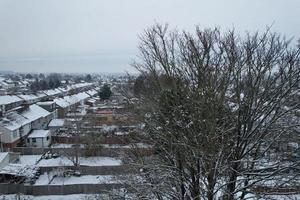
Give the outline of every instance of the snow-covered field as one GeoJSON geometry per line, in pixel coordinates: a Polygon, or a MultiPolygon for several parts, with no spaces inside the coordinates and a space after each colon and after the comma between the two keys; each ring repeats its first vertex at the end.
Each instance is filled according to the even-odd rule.
{"type": "Polygon", "coordinates": [[[104,184],[104,183],[108,184],[112,183],[116,183],[118,181],[113,177],[115,176],[107,175],[86,175],[78,177],[73,176],[69,177],[56,177],[52,180],[50,184],[49,183],[52,178],[52,174],[49,175],[45,173],[46,174],[42,174],[36,182],[35,185],[64,185],[83,184],[104,184]]]}
{"type": "Polygon", "coordinates": [[[40,159],[42,155],[20,155],[20,164],[31,165],[35,165],[39,159],[40,159]]]}
{"type": "Polygon", "coordinates": [[[54,179],[51,183],[51,185],[63,185],[80,184],[102,184],[107,183],[105,184],[113,183],[117,182],[113,180],[113,176],[108,175],[104,176],[96,175],[84,175],[86,176],[74,177],[75,176],[67,177],[60,177],[54,178],[54,179]]]}
{"type": "MultiPolygon", "coordinates": [[[[80,165],[89,166],[117,166],[122,164],[122,161],[119,159],[114,158],[110,157],[79,157],[79,163],[80,165]]],[[[73,164],[71,160],[66,157],[58,157],[60,158],[45,159],[41,160],[37,165],[41,167],[58,166],[72,166],[73,164]]]]}
{"type": "MultiPolygon", "coordinates": [[[[59,143],[55,143],[54,145],[53,143],[51,147],[54,148],[72,148],[75,147],[73,146],[78,144],[72,144],[59,143]]],[[[81,146],[79,147],[84,148],[84,145],[82,144],[79,145],[81,146]]]]}

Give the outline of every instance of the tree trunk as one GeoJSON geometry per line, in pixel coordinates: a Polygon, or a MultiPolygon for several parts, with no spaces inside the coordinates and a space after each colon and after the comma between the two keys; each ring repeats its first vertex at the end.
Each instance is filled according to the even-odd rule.
{"type": "Polygon", "coordinates": [[[232,167],[229,179],[229,182],[226,188],[226,192],[224,200],[234,200],[234,192],[236,188],[237,174],[237,169],[238,171],[239,162],[238,164],[237,162],[233,164],[232,167]]]}

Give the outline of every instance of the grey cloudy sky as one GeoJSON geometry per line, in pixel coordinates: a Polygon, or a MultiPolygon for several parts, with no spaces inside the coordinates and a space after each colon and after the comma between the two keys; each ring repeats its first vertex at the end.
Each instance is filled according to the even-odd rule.
{"type": "Polygon", "coordinates": [[[218,26],[225,30],[234,26],[239,32],[259,30],[263,30],[268,25],[274,23],[273,30],[278,31],[289,37],[298,38],[300,33],[300,0],[0,0],[0,70],[11,70],[25,72],[117,72],[132,71],[130,64],[137,53],[138,36],[143,30],[156,22],[161,23],[169,23],[171,27],[192,30],[196,24],[202,27],[211,27],[218,26]]]}

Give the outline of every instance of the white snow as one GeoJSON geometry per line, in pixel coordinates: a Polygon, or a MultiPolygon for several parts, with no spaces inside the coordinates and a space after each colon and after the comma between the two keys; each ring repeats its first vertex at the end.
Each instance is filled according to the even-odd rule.
{"type": "MultiPolygon", "coordinates": [[[[51,147],[54,148],[72,148],[76,145],[79,145],[77,144],[73,144],[59,143],[54,143],[56,144],[52,144],[51,147]]],[[[80,144],[80,148],[84,148],[84,145],[82,144],[80,144]]]]}
{"type": "Polygon", "coordinates": [[[45,173],[41,175],[40,176],[36,181],[34,185],[64,185],[83,184],[99,184],[108,183],[106,184],[112,183],[116,183],[117,180],[113,177],[115,176],[107,175],[86,175],[78,177],[72,176],[69,177],[57,176],[54,178],[53,179],[54,174],[58,174],[55,172],[51,172],[49,173],[45,173]]]}
{"type": "Polygon", "coordinates": [[[11,112],[3,117],[0,122],[0,126],[2,126],[10,130],[15,130],[26,124],[31,123],[29,122],[31,121],[26,118],[15,112],[11,112]]]}
{"type": "Polygon", "coordinates": [[[50,105],[54,104],[54,101],[46,101],[42,102],[37,102],[37,105],[50,105]]]}
{"type": "Polygon", "coordinates": [[[7,152],[0,152],[0,164],[2,162],[9,153],[7,152]]]}
{"type": "MultiPolygon", "coordinates": [[[[85,166],[118,166],[122,164],[122,161],[119,159],[114,158],[110,157],[79,157],[79,164],[85,166]]],[[[71,166],[74,164],[66,157],[58,157],[60,158],[46,159],[42,159],[37,165],[41,167],[52,166],[71,166]]]]}
{"type": "Polygon", "coordinates": [[[20,155],[20,164],[29,165],[35,165],[39,159],[40,159],[42,155],[20,155]]]}
{"type": "Polygon", "coordinates": [[[28,138],[44,138],[50,135],[50,130],[33,130],[28,136],[28,138]]]}
{"type": "Polygon", "coordinates": [[[48,185],[49,183],[52,179],[55,173],[54,171],[50,171],[52,172],[45,173],[40,175],[38,179],[36,181],[34,185],[48,185]]]}
{"type": "Polygon", "coordinates": [[[31,177],[29,178],[34,177],[38,169],[38,167],[32,165],[14,164],[10,164],[1,169],[0,174],[8,174],[18,176],[31,177]]]}
{"type": "Polygon", "coordinates": [[[18,95],[19,98],[20,96],[20,98],[25,100],[26,101],[37,101],[39,97],[33,94],[30,94],[26,95],[18,95]]]}
{"type": "Polygon", "coordinates": [[[84,158],[80,158],[80,165],[91,166],[117,166],[122,164],[122,161],[119,159],[114,158],[110,157],[82,157],[84,158]]]}
{"type": "Polygon", "coordinates": [[[86,176],[74,177],[76,176],[66,177],[58,177],[54,178],[50,185],[64,185],[81,184],[92,184],[115,183],[113,176],[109,175],[99,176],[101,175],[84,175],[86,176]]]}
{"type": "Polygon", "coordinates": [[[72,166],[73,164],[68,158],[64,157],[58,157],[60,158],[46,159],[42,159],[37,165],[41,167],[58,166],[72,166]]]}
{"type": "Polygon", "coordinates": [[[65,119],[54,119],[52,120],[51,120],[48,126],[49,127],[63,127],[65,122],[65,119]]]}
{"type": "Polygon", "coordinates": [[[17,96],[3,95],[4,96],[0,96],[0,105],[5,105],[21,101],[23,101],[22,99],[17,96]]]}
{"type": "Polygon", "coordinates": [[[29,109],[22,113],[20,114],[31,121],[34,121],[42,117],[45,117],[51,114],[51,113],[46,110],[35,104],[29,106],[29,109]]]}

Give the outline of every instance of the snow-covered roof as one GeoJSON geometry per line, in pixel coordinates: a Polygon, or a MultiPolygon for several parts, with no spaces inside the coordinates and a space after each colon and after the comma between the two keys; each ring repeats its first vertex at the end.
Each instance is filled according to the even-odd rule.
{"type": "Polygon", "coordinates": [[[17,96],[26,101],[34,101],[39,99],[39,97],[33,94],[28,94],[30,95],[19,95],[17,96]]]}
{"type": "Polygon", "coordinates": [[[50,130],[33,130],[28,136],[28,138],[44,138],[50,135],[50,130]]]}
{"type": "Polygon", "coordinates": [[[0,152],[0,164],[6,157],[7,155],[8,157],[9,152],[0,152]]]}
{"type": "Polygon", "coordinates": [[[55,103],[54,101],[47,101],[43,102],[37,102],[37,105],[51,105],[55,103]]]}
{"type": "Polygon", "coordinates": [[[39,92],[34,94],[39,98],[47,97],[46,96],[46,94],[42,93],[43,92],[39,92]]]}
{"type": "Polygon", "coordinates": [[[65,108],[69,106],[71,104],[63,98],[56,98],[58,99],[54,99],[54,102],[59,106],[63,108],[65,108]]]}
{"type": "Polygon", "coordinates": [[[30,105],[28,109],[21,113],[20,114],[31,121],[34,121],[42,117],[45,117],[51,114],[51,113],[39,106],[35,104],[31,105],[30,105]]]}
{"type": "Polygon", "coordinates": [[[5,105],[17,102],[23,101],[20,97],[13,95],[3,95],[5,96],[0,96],[0,105],[5,105]]]}
{"type": "Polygon", "coordinates": [[[52,119],[49,124],[48,127],[63,127],[64,125],[65,119],[52,119]]]}
{"type": "Polygon", "coordinates": [[[60,94],[63,92],[61,90],[57,89],[50,89],[52,90],[47,90],[43,91],[47,96],[51,96],[60,94]]]}
{"type": "Polygon", "coordinates": [[[23,177],[32,178],[35,176],[38,171],[39,168],[38,167],[34,165],[30,165],[14,164],[9,164],[0,170],[0,174],[7,174],[17,176],[23,177]]]}
{"type": "Polygon", "coordinates": [[[4,116],[0,121],[0,126],[1,126],[9,130],[15,130],[21,127],[38,119],[42,117],[45,117],[51,114],[51,113],[46,110],[35,104],[31,105],[30,104],[29,108],[20,113],[15,112],[11,112],[4,116]]]}
{"type": "Polygon", "coordinates": [[[67,87],[59,87],[58,89],[63,92],[68,92],[69,91],[67,87]]]}
{"type": "Polygon", "coordinates": [[[89,95],[87,93],[83,92],[81,93],[76,94],[72,95],[63,97],[65,98],[60,98],[54,99],[54,102],[59,106],[63,108],[65,108],[71,105],[73,105],[79,102],[88,98],[89,98],[89,95]]]}
{"type": "Polygon", "coordinates": [[[26,124],[31,123],[29,122],[31,121],[26,118],[15,112],[12,112],[8,114],[0,120],[0,126],[12,131],[18,129],[22,126],[26,124]]]}
{"type": "Polygon", "coordinates": [[[74,85],[73,84],[74,88],[79,88],[91,86],[94,84],[92,83],[79,83],[74,85]]]}
{"type": "Polygon", "coordinates": [[[90,97],[87,93],[83,92],[81,93],[79,93],[75,95],[80,101],[86,99],[90,97]]]}
{"type": "Polygon", "coordinates": [[[95,90],[90,90],[86,91],[87,94],[91,96],[93,96],[97,94],[97,91],[95,90]]]}
{"type": "Polygon", "coordinates": [[[96,102],[96,99],[92,98],[91,98],[87,100],[87,102],[94,103],[96,102]]]}

